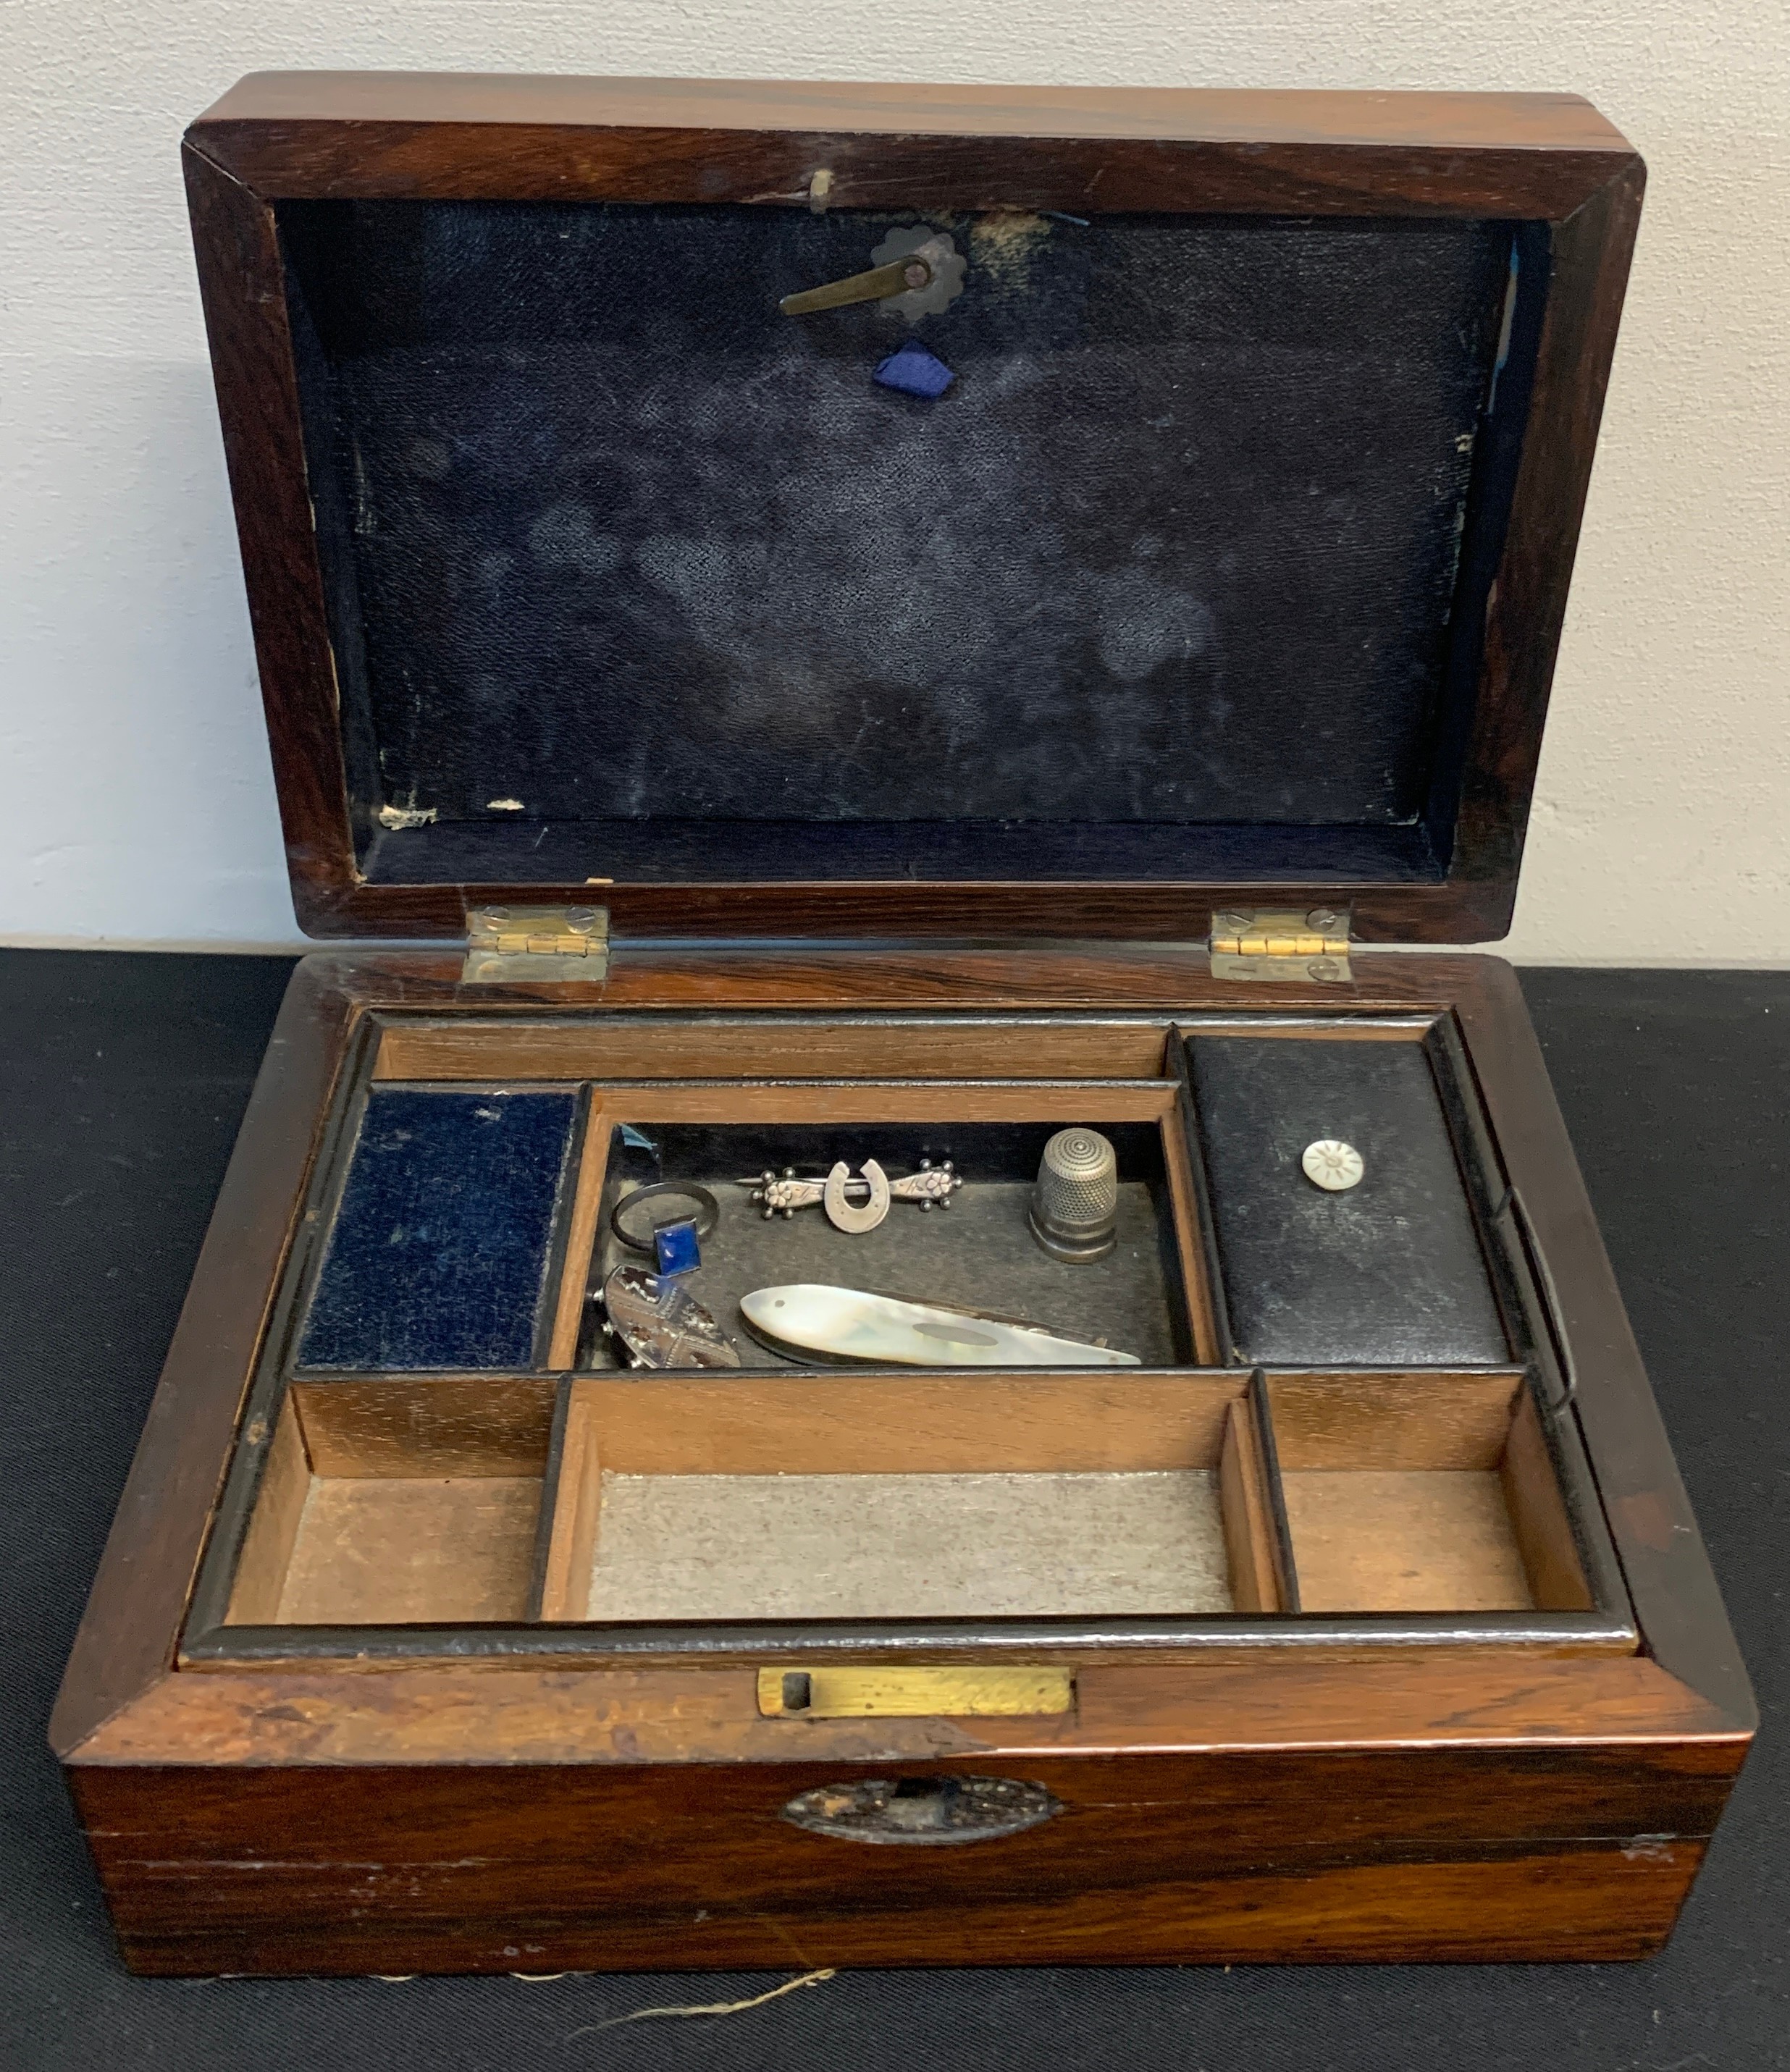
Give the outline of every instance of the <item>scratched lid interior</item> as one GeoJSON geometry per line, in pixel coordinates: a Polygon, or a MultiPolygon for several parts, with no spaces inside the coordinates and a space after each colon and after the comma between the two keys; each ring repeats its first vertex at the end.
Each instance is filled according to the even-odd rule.
{"type": "Polygon", "coordinates": [[[1545,296],[1545,225],[1450,218],[883,214],[714,206],[372,199],[276,204],[360,875],[372,886],[1074,881],[1437,886],[1471,787],[1486,596],[1507,532],[1545,296]],[[964,262],[961,293],[917,317],[882,299],[792,316],[783,298],[864,270],[892,231],[942,232],[964,262]],[[936,394],[890,384],[887,361],[904,347],[936,394]]]}

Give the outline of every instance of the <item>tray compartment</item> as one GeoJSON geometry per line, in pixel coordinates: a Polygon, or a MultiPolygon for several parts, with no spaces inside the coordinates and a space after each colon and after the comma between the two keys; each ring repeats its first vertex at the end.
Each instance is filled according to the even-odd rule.
{"type": "Polygon", "coordinates": [[[1592,1602],[1533,1395],[1518,1375],[1271,1375],[1265,1382],[1302,1613],[1488,1613],[1586,1610],[1592,1602]]]}
{"type": "Polygon", "coordinates": [[[515,1622],[527,1615],[552,1416],[552,1384],[542,1379],[416,1379],[294,1383],[273,1429],[259,1494],[243,1543],[225,1623],[324,1626],[515,1622]]]}
{"type": "Polygon", "coordinates": [[[544,1620],[598,1623],[1200,1614],[1257,1608],[1274,1587],[1259,1523],[1269,1512],[1257,1450],[1239,1449],[1231,1426],[1244,1403],[1245,1378],[1205,1375],[1092,1381],[1083,1378],[780,1376],[765,1379],[626,1382],[583,1377],[569,1383],[540,1608],[544,1620]]]}
{"type": "MultiPolygon", "coordinates": [[[[1200,1016],[1187,1030],[1139,1018],[1014,1021],[769,1017],[747,1023],[544,1012],[459,1024],[401,1017],[369,1030],[361,1075],[342,1093],[348,1128],[318,1169],[307,1216],[327,1256],[371,1096],[479,1102],[548,1096],[564,1120],[533,1319],[530,1372],[295,1369],[298,1330],[277,1314],[196,1600],[190,1659],[328,1654],[752,1657],[761,1646],[905,1648],[929,1621],[940,1646],[1176,1650],[1278,1641],[1303,1647],[1341,1627],[1364,1647],[1415,1638],[1627,1649],[1634,1646],[1570,1433],[1537,1420],[1517,1364],[1247,1367],[1226,1336],[1188,1059],[1198,1042],[1245,1045],[1288,1056],[1399,1051],[1422,1067],[1431,1099],[1451,1085],[1424,1017],[1200,1016]],[[607,1441],[590,1474],[575,1466],[589,1421],[570,1413],[586,1383],[667,1411],[683,1379],[620,1375],[590,1340],[589,1294],[621,1253],[605,1231],[619,1188],[658,1178],[699,1179],[724,1203],[695,1290],[735,1330],[738,1293],[779,1279],[814,1278],[932,1294],[1109,1338],[1150,1364],[1106,1375],[810,1368],[782,1362],[737,1329],[747,1368],[708,1379],[737,1423],[776,1383],[813,1418],[794,1453],[630,1466],[607,1441]],[[872,1459],[839,1425],[858,1388],[911,1406],[922,1383],[967,1392],[984,1418],[1007,1391],[1031,1420],[1104,1389],[1121,1445],[1038,1450],[1005,1432],[942,1460],[911,1442],[872,1459]],[[1051,1260],[1026,1233],[1023,1209],[1045,1137],[1078,1120],[1114,1137],[1132,1241],[1092,1267],[1051,1260]],[[847,1236],[814,1210],[767,1223],[738,1182],[785,1164],[813,1172],[872,1155],[893,1172],[950,1155],[968,1180],[945,1214],[896,1204],[878,1232],[847,1236]],[[1478,1391],[1483,1432],[1467,1450],[1434,1437],[1414,1456],[1405,1429],[1478,1391]],[[1340,1379],[1378,1405],[1340,1456],[1335,1415],[1312,1424],[1312,1390],[1340,1379]],[[1217,1392],[1198,1445],[1181,1444],[1186,1400],[1151,1392],[1195,1382],[1217,1392]],[[548,1395],[568,1386],[549,1452],[548,1395]],[[710,1034],[726,1075],[699,1076],[710,1034]],[[915,1077],[887,1076],[911,1037],[915,1077]],[[1146,1437],[1137,1420],[1154,1403],[1168,1421],[1146,1437]],[[568,1084],[542,1073],[625,1068],[568,1084]],[[505,1404],[527,1402],[525,1443],[505,1404]],[[568,1569],[568,1534],[587,1549],[568,1569]]],[[[317,1271],[299,1245],[288,1297],[302,1326],[317,1271]]]]}
{"type": "Polygon", "coordinates": [[[1414,1030],[1342,1034],[1290,1025],[1282,1032],[1197,1033],[1187,1040],[1188,1062],[1230,1330],[1240,1356],[1268,1365],[1455,1366],[1504,1362],[1511,1353],[1427,1045],[1414,1030]],[[1306,1179],[1299,1163],[1306,1146],[1321,1138],[1342,1138],[1363,1152],[1365,1177],[1348,1192],[1328,1194],[1306,1179]]]}
{"type": "Polygon", "coordinates": [[[298,1365],[311,1369],[415,1371],[529,1367],[539,1356],[550,1281],[559,1199],[578,1099],[565,1088],[450,1088],[385,1084],[369,1087],[298,1344],[298,1365]]]}
{"type": "MultiPolygon", "coordinates": [[[[1178,1241],[1183,1226],[1168,1178],[1161,1122],[1102,1119],[1097,1125],[1113,1141],[1119,1158],[1118,1245],[1105,1260],[1068,1264],[1046,1254],[1030,1234],[1025,1211],[1045,1142],[1072,1115],[1060,1119],[813,1123],[767,1120],[711,1124],[636,1120],[628,1137],[611,1119],[589,1285],[597,1289],[611,1267],[641,1260],[610,1234],[610,1211],[627,1190],[655,1180],[695,1182],[710,1190],[722,1211],[691,1287],[735,1338],[747,1367],[800,1367],[753,1339],[739,1321],[739,1299],[754,1289],[789,1281],[829,1283],[984,1309],[1106,1342],[1150,1367],[1193,1363],[1196,1354],[1178,1241]],[[770,1168],[824,1175],[838,1158],[857,1168],[873,1155],[891,1176],[916,1170],[922,1158],[953,1159],[964,1181],[948,1211],[924,1212],[898,1201],[878,1229],[855,1235],[837,1230],[818,1207],[766,1220],[739,1181],[770,1168]]],[[[581,1366],[613,1365],[611,1345],[594,1328],[585,1333],[581,1366]]],[[[1162,1096],[1152,1088],[1145,1102],[1160,1107],[1162,1096]]]]}

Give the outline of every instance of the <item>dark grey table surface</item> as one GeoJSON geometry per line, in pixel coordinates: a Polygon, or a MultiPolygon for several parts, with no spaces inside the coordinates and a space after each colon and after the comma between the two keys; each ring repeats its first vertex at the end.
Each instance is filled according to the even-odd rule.
{"type": "Polygon", "coordinates": [[[1789,1670],[1790,1445],[1781,1345],[1790,1260],[1790,973],[1529,971],[1523,985],[1761,1704],[1762,1734],[1675,1938],[1663,1957],[1640,1966],[1062,1970],[850,1974],[740,2013],[597,2025],[640,2008],[746,1998],[778,1982],[758,1975],[474,1980],[135,1982],[122,1972],[43,1732],[64,1662],[290,965],[286,960],[0,952],[0,1316],[4,1398],[5,1643],[0,2066],[142,2068],[577,2066],[902,2068],[1040,2065],[1210,2068],[1471,2067],[1677,2072],[1790,2064],[1790,1777],[1781,1733],[1789,1670]]]}

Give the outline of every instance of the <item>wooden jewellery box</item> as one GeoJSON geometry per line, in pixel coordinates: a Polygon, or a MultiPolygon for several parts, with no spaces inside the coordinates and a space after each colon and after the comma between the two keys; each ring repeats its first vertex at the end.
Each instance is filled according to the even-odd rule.
{"type": "Polygon", "coordinates": [[[1565,97],[1055,91],[274,74],[243,82],[186,142],[193,224],[291,872],[299,915],[333,942],[294,974],[146,1427],[52,1727],[129,1963],[142,1972],[384,1973],[1090,1961],[1622,1959],[1656,1951],[1671,1928],[1753,1725],[1747,1684],[1513,978],[1486,957],[1409,951],[1505,932],[1643,179],[1636,154],[1585,103],[1565,97]],[[742,1327],[741,1298],[759,1287],[824,1284],[1017,1318],[1128,1355],[1131,1363],[808,1365],[742,1327]],[[672,1285],[705,1303],[739,1363],[723,1369],[623,1364],[606,1278],[630,1256],[613,1220],[644,1184],[714,1196],[698,1272],[672,1285]],[[1043,1148],[1059,1132],[1099,1133],[1116,1159],[1115,1242],[1103,1258],[1061,1258],[1028,1220],[1043,1148]],[[842,1228],[823,1205],[767,1219],[754,1176],[858,1175],[845,1222],[875,1220],[867,1164],[957,1182],[948,1214],[895,1196],[873,1229],[842,1228]],[[1339,1190],[1307,1177],[1311,1147],[1352,1146],[1362,1177],[1339,1190]]]}

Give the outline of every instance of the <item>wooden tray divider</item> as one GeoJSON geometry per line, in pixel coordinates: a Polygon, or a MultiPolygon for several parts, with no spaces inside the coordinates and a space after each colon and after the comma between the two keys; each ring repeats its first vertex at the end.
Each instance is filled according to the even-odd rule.
{"type": "Polygon", "coordinates": [[[504,1079],[678,1081],[731,1078],[815,1080],[1125,1080],[1160,1076],[1164,1018],[1095,1014],[1042,1019],[986,1015],[947,1022],[933,1018],[817,1018],[763,1013],[738,1020],[669,1016],[382,1018],[374,1079],[448,1082],[504,1079]]]}
{"type": "Polygon", "coordinates": [[[1187,1036],[1178,1023],[1167,1032],[1163,1069],[1173,1092],[1173,1109],[1164,1122],[1165,1137],[1174,1140],[1167,1150],[1172,1190],[1178,1179],[1186,1190],[1186,1208],[1177,1207],[1177,1221],[1197,1245],[1196,1271],[1183,1273],[1183,1281],[1203,1314],[1196,1318],[1195,1344],[1204,1330],[1204,1357],[1212,1365],[1232,1364],[1239,1359],[1230,1325],[1195,1092],[1193,1085],[1187,1036]]]}
{"type": "Polygon", "coordinates": [[[593,1092],[585,1107],[565,1244],[561,1256],[551,1335],[545,1363],[549,1371],[566,1371],[575,1366],[614,1121],[600,1093],[593,1092]]]}

